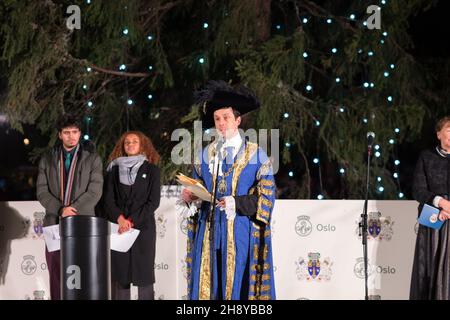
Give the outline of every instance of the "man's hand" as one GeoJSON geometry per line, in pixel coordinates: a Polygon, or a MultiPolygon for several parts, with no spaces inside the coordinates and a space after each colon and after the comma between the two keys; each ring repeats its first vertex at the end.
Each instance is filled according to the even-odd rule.
{"type": "Polygon", "coordinates": [[[118,219],[119,229],[119,234],[129,231],[131,227],[131,222],[129,220],[125,219],[123,215],[120,215],[118,219]]]}
{"type": "Polygon", "coordinates": [[[181,196],[183,201],[184,201],[188,203],[192,203],[190,202],[194,201],[198,199],[198,197],[194,196],[192,192],[186,189],[183,189],[182,192],[181,196]]]}
{"type": "Polygon", "coordinates": [[[216,205],[221,211],[225,211],[226,216],[228,220],[232,220],[235,218],[236,214],[236,205],[235,198],[232,196],[227,196],[223,198],[222,198],[217,201],[216,205]]]}
{"type": "Polygon", "coordinates": [[[439,214],[439,220],[444,221],[450,219],[450,213],[446,211],[442,210],[441,210],[439,214]]]}
{"type": "Polygon", "coordinates": [[[224,199],[222,199],[218,201],[216,205],[216,207],[222,208],[225,209],[226,207],[226,203],[224,199]]]}
{"type": "Polygon", "coordinates": [[[65,207],[62,209],[62,213],[61,215],[62,217],[73,216],[77,215],[78,213],[76,209],[72,207],[68,206],[69,207],[65,207]]]}

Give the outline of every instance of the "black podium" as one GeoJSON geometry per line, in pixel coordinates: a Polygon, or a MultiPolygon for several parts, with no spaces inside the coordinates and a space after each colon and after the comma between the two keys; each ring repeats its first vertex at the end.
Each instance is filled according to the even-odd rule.
{"type": "Polygon", "coordinates": [[[111,296],[110,279],[110,260],[109,223],[105,219],[92,216],[82,216],[78,215],[60,219],[61,257],[61,300],[109,300],[111,296]]]}

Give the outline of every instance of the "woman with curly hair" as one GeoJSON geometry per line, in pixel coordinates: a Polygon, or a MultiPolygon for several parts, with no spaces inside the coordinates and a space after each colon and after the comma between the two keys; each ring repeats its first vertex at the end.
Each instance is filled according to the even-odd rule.
{"type": "Polygon", "coordinates": [[[155,281],[154,269],[156,238],[156,230],[154,212],[159,207],[160,199],[160,169],[155,165],[159,160],[159,155],[148,137],[139,131],[130,131],[123,134],[115,146],[110,156],[105,179],[103,206],[105,216],[110,221],[119,225],[119,233],[127,232],[132,228],[140,229],[140,234],[128,252],[111,251],[111,262],[112,300],[130,300],[130,283],[138,287],[138,300],[154,300],[154,290],[153,285],[155,281]]]}

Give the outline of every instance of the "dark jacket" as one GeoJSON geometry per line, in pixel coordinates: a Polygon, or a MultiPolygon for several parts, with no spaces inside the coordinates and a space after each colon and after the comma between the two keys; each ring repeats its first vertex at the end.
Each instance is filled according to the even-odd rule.
{"type": "MultiPolygon", "coordinates": [[[[448,280],[450,276],[450,224],[447,220],[439,230],[432,229],[422,225],[419,225],[415,249],[410,290],[410,299],[414,300],[418,299],[431,300],[450,300],[450,283],[448,280]]],[[[419,212],[425,203],[431,205],[433,201],[434,197],[438,195],[448,199],[450,192],[450,158],[441,155],[435,150],[426,150],[421,153],[417,162],[414,174],[413,191],[413,198],[419,202],[419,212]]]]}
{"type": "MultiPolygon", "coordinates": [[[[80,215],[95,215],[95,206],[102,196],[103,180],[103,175],[102,162],[99,156],[85,147],[81,146],[78,152],[78,157],[72,191],[71,201],[70,205],[76,209],[80,215]]],[[[44,220],[44,226],[53,225],[59,223],[60,210],[63,206],[60,196],[60,179],[58,173],[58,161],[61,147],[57,146],[50,153],[42,157],[39,164],[39,171],[37,181],[37,199],[46,210],[46,214],[44,220]]]]}
{"type": "Polygon", "coordinates": [[[419,211],[425,203],[433,206],[433,200],[436,196],[440,196],[449,199],[450,187],[450,159],[442,156],[435,150],[423,150],[420,155],[415,168],[413,184],[412,188],[413,198],[420,203],[419,211]]]}
{"type": "Polygon", "coordinates": [[[159,206],[160,200],[160,172],[158,167],[146,161],[141,165],[138,171],[135,182],[131,187],[130,197],[126,197],[120,185],[119,177],[118,166],[114,166],[110,172],[107,172],[105,179],[103,202],[103,213],[105,217],[113,223],[117,223],[118,218],[122,214],[127,218],[131,218],[135,228],[140,230],[140,234],[129,251],[124,253],[115,251],[111,251],[111,279],[124,285],[132,283],[138,286],[145,286],[155,282],[154,268],[155,258],[156,236],[156,227],[154,213],[159,206]]]}

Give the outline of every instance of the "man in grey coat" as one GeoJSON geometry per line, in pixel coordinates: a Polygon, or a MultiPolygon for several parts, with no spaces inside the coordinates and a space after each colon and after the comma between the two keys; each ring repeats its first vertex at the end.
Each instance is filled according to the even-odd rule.
{"type": "MultiPolygon", "coordinates": [[[[102,196],[103,181],[102,160],[96,153],[80,144],[81,130],[81,124],[78,118],[72,115],[63,115],[59,120],[57,126],[60,143],[50,153],[43,156],[39,164],[39,172],[37,182],[37,198],[46,211],[44,226],[59,224],[60,218],[77,215],[95,215],[95,206],[102,196]]],[[[60,300],[60,251],[48,252],[46,247],[46,259],[49,272],[50,284],[50,294],[52,300],[60,300]]]]}

